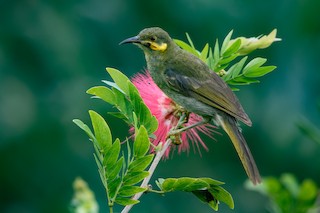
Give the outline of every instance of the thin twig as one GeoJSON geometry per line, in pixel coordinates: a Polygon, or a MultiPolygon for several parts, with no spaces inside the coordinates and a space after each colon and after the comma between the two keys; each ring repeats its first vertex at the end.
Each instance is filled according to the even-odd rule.
{"type": "Polygon", "coordinates": [[[170,134],[175,135],[175,134],[179,134],[195,127],[208,123],[209,121],[208,119],[204,119],[200,121],[191,125],[183,127],[184,128],[175,129],[171,131],[170,130],[170,134]]]}
{"type": "MultiPolygon", "coordinates": [[[[149,172],[149,176],[145,178],[140,186],[140,187],[145,188],[147,188],[150,180],[157,166],[165,152],[172,142],[172,140],[168,138],[161,150],[158,152],[157,153],[148,171],[149,172]]],[[[120,212],[123,213],[128,213],[133,206],[134,205],[128,205],[120,212]]],[[[142,196],[143,192],[142,192],[135,194],[132,198],[132,200],[137,200],[142,196]]]]}

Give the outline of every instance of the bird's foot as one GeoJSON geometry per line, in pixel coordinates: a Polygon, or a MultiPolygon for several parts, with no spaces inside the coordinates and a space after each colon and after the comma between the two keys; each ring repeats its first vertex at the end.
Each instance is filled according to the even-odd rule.
{"type": "Polygon", "coordinates": [[[180,125],[184,125],[182,124],[188,123],[189,119],[190,112],[189,112],[179,105],[176,105],[176,109],[174,113],[174,114],[178,119],[179,117],[179,120],[178,124],[180,125]],[[184,119],[181,119],[182,118],[184,119]]]}
{"type": "Polygon", "coordinates": [[[187,126],[181,126],[177,125],[177,128],[173,128],[169,133],[168,136],[180,134],[183,132],[187,131],[188,130],[207,123],[211,120],[207,118],[202,118],[204,119],[200,121],[191,125],[187,126]]]}

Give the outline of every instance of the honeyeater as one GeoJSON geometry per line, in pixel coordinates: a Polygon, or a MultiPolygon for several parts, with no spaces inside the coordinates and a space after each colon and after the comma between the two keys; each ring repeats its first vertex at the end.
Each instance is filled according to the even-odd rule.
{"type": "Polygon", "coordinates": [[[251,181],[256,184],[261,181],[260,175],[253,157],[247,144],[238,126],[237,120],[251,127],[252,123],[236,96],[225,82],[200,59],[192,54],[180,48],[171,38],[167,32],[158,27],[153,27],[144,29],[136,36],[124,40],[119,44],[133,43],[140,47],[144,52],[148,69],[154,81],[163,92],[175,102],[189,112],[193,112],[203,117],[204,122],[213,120],[217,124],[223,128],[230,138],[237,152],[245,170],[251,181]]]}

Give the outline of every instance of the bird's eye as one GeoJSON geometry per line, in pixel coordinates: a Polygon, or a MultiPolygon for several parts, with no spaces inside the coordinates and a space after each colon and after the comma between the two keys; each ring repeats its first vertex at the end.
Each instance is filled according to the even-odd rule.
{"type": "Polygon", "coordinates": [[[153,36],[149,39],[152,41],[156,41],[156,37],[154,36],[153,36]]]}

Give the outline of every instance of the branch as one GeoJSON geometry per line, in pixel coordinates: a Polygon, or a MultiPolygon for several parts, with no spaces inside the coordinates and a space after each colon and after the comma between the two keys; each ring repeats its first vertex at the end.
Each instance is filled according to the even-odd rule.
{"type": "MultiPolygon", "coordinates": [[[[153,174],[161,159],[172,142],[172,140],[169,136],[168,138],[163,146],[160,150],[161,151],[157,151],[156,155],[148,171],[149,172],[149,176],[144,179],[140,186],[142,188],[147,188],[150,180],[153,174]]],[[[177,124],[168,134],[168,136],[172,135],[172,132],[176,131],[185,121],[186,116],[189,116],[185,113],[182,113],[177,124]]],[[[128,205],[120,212],[123,213],[128,213],[131,209],[134,206],[132,205],[128,205]]],[[[139,199],[142,195],[145,192],[141,192],[136,194],[132,197],[132,200],[139,200],[139,199]]],[[[180,133],[181,132],[177,133],[180,134],[180,133]]]]}
{"type": "MultiPolygon", "coordinates": [[[[169,137],[165,143],[161,150],[157,152],[157,153],[148,171],[149,172],[149,176],[145,178],[140,186],[140,187],[145,188],[147,188],[150,180],[157,166],[165,152],[172,142],[172,141],[169,137]]],[[[131,209],[134,206],[132,205],[128,205],[120,212],[123,213],[128,213],[131,209]]],[[[142,195],[145,192],[142,192],[135,194],[132,199],[135,200],[139,200],[139,199],[142,195]]]]}

